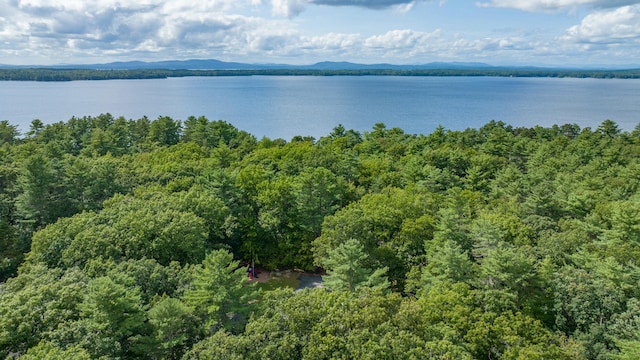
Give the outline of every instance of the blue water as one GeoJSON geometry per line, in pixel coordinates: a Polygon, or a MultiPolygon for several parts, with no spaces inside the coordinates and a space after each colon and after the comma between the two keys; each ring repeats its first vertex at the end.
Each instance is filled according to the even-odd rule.
{"type": "Polygon", "coordinates": [[[0,82],[0,118],[20,127],[20,131],[27,131],[32,120],[37,118],[46,123],[66,121],[73,116],[97,115],[108,112],[116,116],[136,119],[146,115],[152,119],[165,115],[182,121],[191,115],[205,116],[211,120],[224,120],[259,137],[291,139],[294,135],[309,135],[317,138],[328,134],[338,124],[362,132],[371,130],[375,123],[382,122],[389,127],[399,127],[411,134],[430,133],[438,124],[452,130],[462,130],[469,127],[477,128],[492,120],[501,120],[513,126],[550,126],[554,124],[576,123],[582,127],[596,128],[605,119],[615,120],[622,130],[630,131],[640,123],[640,80],[473,77],[425,77],[339,76],[333,77],[253,76],[249,77],[199,77],[141,80],[80,81],[68,82],[0,82]]]}

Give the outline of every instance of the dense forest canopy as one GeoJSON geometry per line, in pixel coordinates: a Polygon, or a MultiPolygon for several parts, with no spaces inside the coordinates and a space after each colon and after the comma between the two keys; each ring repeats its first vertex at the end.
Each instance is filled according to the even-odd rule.
{"type": "Polygon", "coordinates": [[[634,359],[640,350],[640,125],[628,133],[607,119],[596,130],[571,124],[548,127],[517,128],[493,120],[477,130],[452,131],[439,127],[429,135],[413,134],[380,123],[364,134],[339,125],[323,138],[258,139],[226,122],[194,117],[181,121],[169,117],[130,119],[104,114],[47,125],[36,119],[24,135],[6,120],[0,123],[0,358],[282,359],[634,359]],[[324,289],[265,289],[247,281],[245,261],[254,261],[264,269],[326,270],[324,289]]]}
{"type": "Polygon", "coordinates": [[[197,70],[175,69],[141,69],[119,70],[67,69],[45,68],[16,68],[0,69],[0,81],[62,81],[85,80],[136,79],[151,79],[175,77],[202,76],[251,76],[255,75],[270,76],[485,76],[508,77],[542,77],[565,78],[632,79],[640,79],[640,69],[616,70],[584,70],[537,68],[532,69],[522,68],[462,69],[414,69],[410,70],[392,69],[321,70],[317,69],[279,69],[231,70],[197,70]]]}

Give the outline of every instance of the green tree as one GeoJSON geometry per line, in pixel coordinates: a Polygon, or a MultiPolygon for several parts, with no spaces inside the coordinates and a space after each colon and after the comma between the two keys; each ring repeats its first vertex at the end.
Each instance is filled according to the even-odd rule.
{"type": "Polygon", "coordinates": [[[240,261],[234,261],[231,253],[225,250],[214,250],[207,254],[202,263],[193,268],[194,274],[192,285],[186,292],[184,296],[185,303],[194,308],[195,314],[204,322],[206,329],[212,333],[222,326],[230,327],[233,323],[228,320],[236,319],[236,313],[240,314],[250,309],[245,305],[257,295],[252,286],[247,284],[246,268],[238,267],[240,261]]]}
{"type": "Polygon", "coordinates": [[[183,139],[181,140],[188,142],[194,142],[199,145],[204,147],[208,147],[210,145],[209,140],[210,135],[208,132],[208,128],[209,122],[207,118],[203,116],[197,118],[194,116],[189,116],[184,122],[183,139]]]}
{"type": "Polygon", "coordinates": [[[273,260],[266,265],[276,268],[283,266],[300,266],[304,268],[310,267],[311,261],[311,255],[303,242],[307,241],[301,228],[304,219],[301,215],[298,206],[294,180],[289,176],[279,176],[269,181],[264,181],[258,184],[256,197],[257,221],[260,227],[267,234],[258,242],[254,242],[258,248],[258,252],[262,258],[273,260]]]}
{"type": "Polygon", "coordinates": [[[372,270],[362,266],[367,257],[363,250],[362,246],[356,239],[350,239],[328,253],[328,258],[323,261],[327,269],[327,276],[323,276],[323,281],[326,286],[337,291],[345,290],[354,291],[364,287],[368,287],[379,290],[386,290],[390,285],[385,275],[388,268],[372,270]]]}
{"type": "Polygon", "coordinates": [[[146,304],[153,303],[154,299],[159,296],[166,296],[175,297],[182,294],[189,281],[189,275],[184,267],[175,261],[164,267],[154,259],[143,258],[141,259],[129,259],[125,261],[117,263],[110,261],[104,261],[97,259],[88,263],[84,270],[88,274],[93,277],[105,276],[115,277],[119,274],[125,274],[132,279],[133,285],[139,289],[142,302],[146,304]]]}
{"type": "Polygon", "coordinates": [[[79,306],[82,316],[80,323],[86,332],[79,341],[82,346],[90,352],[93,358],[104,356],[119,357],[135,357],[143,355],[149,350],[145,345],[150,334],[150,330],[147,324],[147,316],[144,306],[141,301],[139,290],[135,287],[131,287],[131,279],[124,276],[115,279],[105,276],[92,279],[87,285],[87,290],[84,300],[79,306]]]}
{"type": "Polygon", "coordinates": [[[527,256],[523,249],[516,249],[499,244],[496,248],[489,251],[481,264],[479,282],[484,290],[482,294],[485,298],[485,307],[498,313],[510,309],[521,311],[527,308],[527,304],[533,301],[539,295],[537,290],[539,285],[534,257],[527,256]]]}
{"type": "Polygon", "coordinates": [[[159,351],[159,356],[166,359],[180,359],[185,351],[197,340],[199,335],[197,320],[188,307],[178,299],[166,297],[158,301],[149,309],[148,313],[149,321],[153,328],[153,336],[158,345],[159,351]]]}
{"type": "Polygon", "coordinates": [[[43,359],[52,360],[65,360],[69,359],[86,360],[90,360],[91,358],[89,353],[84,349],[76,345],[67,347],[63,349],[50,342],[42,341],[37,345],[30,348],[24,355],[20,356],[20,359],[27,360],[39,360],[43,359]]]}
{"type": "Polygon", "coordinates": [[[371,269],[387,267],[389,279],[395,290],[404,289],[404,281],[411,265],[416,265],[424,254],[423,244],[426,238],[430,237],[433,231],[431,215],[436,205],[435,199],[430,195],[414,189],[404,189],[389,188],[382,194],[369,194],[339,210],[334,215],[326,217],[323,223],[321,236],[312,241],[315,265],[324,266],[323,262],[330,250],[334,249],[348,239],[357,239],[363,246],[364,251],[368,256],[366,266],[371,269]]]}
{"type": "MultiPolygon", "coordinates": [[[[399,331],[393,319],[401,303],[401,297],[396,294],[384,295],[380,292],[364,289],[358,292],[330,292],[320,289],[311,289],[298,293],[282,290],[265,294],[263,311],[252,318],[243,334],[233,335],[226,332],[218,332],[195,346],[184,358],[191,359],[201,358],[224,359],[332,359],[344,358],[351,359],[370,359],[387,358],[400,359],[427,358],[429,353],[445,353],[446,342],[437,345],[433,343],[428,344],[408,331],[399,331]]],[[[450,352],[448,358],[445,354],[442,359],[452,358],[454,352],[450,352]]]]}
{"type": "Polygon", "coordinates": [[[489,312],[478,314],[474,319],[472,327],[464,336],[474,357],[488,359],[492,358],[511,359],[572,359],[566,351],[558,345],[558,341],[549,330],[544,328],[539,321],[520,313],[503,312],[499,315],[489,312]]]}
{"type": "Polygon", "coordinates": [[[0,220],[0,282],[4,281],[15,274],[18,268],[19,264],[23,261],[24,253],[28,251],[28,244],[22,238],[16,229],[7,222],[3,220],[0,220]]]}
{"type": "Polygon", "coordinates": [[[139,151],[144,149],[147,147],[143,144],[149,135],[151,121],[145,116],[141,118],[136,120],[128,120],[127,124],[131,138],[131,141],[133,150],[139,151]]]}
{"type": "Polygon", "coordinates": [[[12,145],[18,140],[19,132],[16,125],[10,125],[7,120],[2,120],[0,123],[0,147],[4,144],[12,145]]]}
{"type": "MultiPolygon", "coordinates": [[[[256,339],[243,335],[238,336],[231,334],[221,329],[211,336],[195,344],[189,351],[184,354],[183,359],[188,360],[204,359],[215,360],[257,360],[262,359],[259,349],[256,339]]],[[[270,345],[269,359],[287,359],[292,358],[274,356],[273,345],[270,345]]]]}
{"type": "Polygon", "coordinates": [[[337,177],[330,171],[324,168],[317,168],[312,170],[307,170],[301,173],[296,179],[296,188],[298,207],[301,215],[305,220],[302,225],[315,237],[319,236],[323,219],[348,203],[349,199],[348,186],[344,179],[337,177]]]}
{"type": "Polygon", "coordinates": [[[454,283],[459,282],[471,283],[475,278],[477,269],[470,259],[468,254],[463,251],[461,247],[452,240],[448,240],[444,242],[443,246],[437,249],[427,257],[427,265],[422,269],[421,283],[420,287],[428,288],[438,283],[445,282],[450,282],[454,283]]]}
{"type": "Polygon", "coordinates": [[[162,146],[178,144],[181,134],[181,122],[166,116],[162,116],[151,122],[147,138],[150,142],[158,144],[162,146]]]}
{"type": "Polygon", "coordinates": [[[22,267],[18,276],[7,280],[5,284],[0,285],[0,357],[4,358],[10,353],[23,353],[43,340],[49,340],[49,334],[57,329],[60,323],[75,321],[80,318],[80,307],[86,287],[87,280],[85,275],[76,269],[72,269],[65,272],[59,269],[49,269],[41,265],[22,267]]]}
{"type": "Polygon", "coordinates": [[[18,190],[19,194],[16,199],[16,206],[18,214],[24,219],[33,220],[37,228],[55,221],[57,218],[71,215],[74,211],[73,207],[68,206],[68,199],[64,198],[61,189],[61,183],[58,170],[55,166],[55,162],[39,152],[25,159],[22,171],[18,178],[18,190]]]}
{"type": "Polygon", "coordinates": [[[616,349],[611,352],[610,357],[614,359],[623,360],[630,360],[637,356],[640,350],[640,331],[637,330],[640,328],[640,301],[636,298],[630,298],[627,302],[625,311],[621,313],[613,315],[609,333],[613,338],[616,349]]]}
{"type": "Polygon", "coordinates": [[[625,340],[619,339],[615,341],[617,347],[620,349],[618,353],[614,353],[610,355],[611,358],[617,360],[632,360],[637,358],[640,353],[640,340],[638,340],[639,336],[634,340],[625,340]]]}
{"type": "Polygon", "coordinates": [[[596,359],[605,354],[614,346],[612,339],[607,336],[609,325],[614,314],[622,312],[625,301],[625,297],[621,288],[612,281],[602,277],[594,272],[572,266],[566,266],[557,271],[553,284],[553,307],[556,319],[555,324],[558,329],[574,337],[579,341],[584,344],[586,357],[590,359],[596,359]]]}
{"type": "Polygon", "coordinates": [[[14,218],[15,208],[15,196],[16,198],[15,188],[20,170],[18,162],[16,160],[15,147],[11,146],[0,146],[0,218],[8,220],[14,218]]]}
{"type": "Polygon", "coordinates": [[[29,138],[33,138],[37,136],[44,128],[44,123],[39,119],[35,119],[31,121],[30,127],[28,132],[27,135],[29,138]]]}
{"type": "Polygon", "coordinates": [[[621,131],[618,126],[614,121],[608,119],[604,121],[603,121],[601,125],[599,126],[597,131],[603,135],[608,137],[610,138],[614,138],[618,136],[621,132],[621,131]]]}

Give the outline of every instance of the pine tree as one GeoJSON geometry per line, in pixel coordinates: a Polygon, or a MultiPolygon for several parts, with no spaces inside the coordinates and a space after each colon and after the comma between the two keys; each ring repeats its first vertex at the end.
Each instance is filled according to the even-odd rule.
{"type": "Polygon", "coordinates": [[[372,270],[363,266],[363,264],[368,257],[365,253],[361,244],[356,239],[350,239],[336,248],[329,251],[328,256],[325,262],[328,269],[328,275],[323,278],[324,283],[330,288],[334,290],[345,290],[354,291],[364,287],[369,287],[375,289],[386,290],[390,285],[386,276],[387,268],[372,270]]]}
{"type": "Polygon", "coordinates": [[[201,265],[194,268],[194,278],[191,289],[186,292],[184,298],[185,302],[194,308],[196,314],[204,320],[205,326],[211,330],[217,329],[226,319],[246,309],[241,305],[245,305],[256,296],[256,292],[251,285],[247,285],[245,268],[239,266],[239,261],[234,261],[231,253],[225,250],[214,250],[207,255],[201,265]]]}

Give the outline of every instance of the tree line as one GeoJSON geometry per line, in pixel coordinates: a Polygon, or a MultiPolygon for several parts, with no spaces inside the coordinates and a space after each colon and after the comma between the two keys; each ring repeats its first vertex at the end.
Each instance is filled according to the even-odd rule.
{"type": "Polygon", "coordinates": [[[0,70],[0,81],[64,81],[87,80],[140,79],[154,79],[176,77],[204,76],[208,77],[217,76],[358,76],[483,76],[506,77],[541,77],[564,78],[630,79],[640,79],[640,69],[618,70],[587,70],[553,69],[542,68],[538,69],[514,68],[468,69],[366,69],[330,70],[308,69],[266,69],[244,70],[198,70],[176,69],[142,69],[120,70],[68,69],[44,68],[5,68],[0,70]]]}
{"type": "Polygon", "coordinates": [[[453,132],[441,126],[429,134],[408,134],[380,123],[364,133],[338,126],[322,138],[260,139],[224,121],[192,116],[183,121],[168,117],[127,119],[104,113],[46,125],[35,119],[24,135],[6,120],[0,125],[0,358],[301,359],[546,359],[633,359],[640,349],[640,125],[623,132],[614,121],[604,120],[596,130],[569,124],[546,127],[516,127],[494,120],[479,128],[453,132]],[[253,261],[267,269],[325,270],[324,288],[296,292],[288,288],[266,291],[247,281],[245,261],[253,261]]]}

